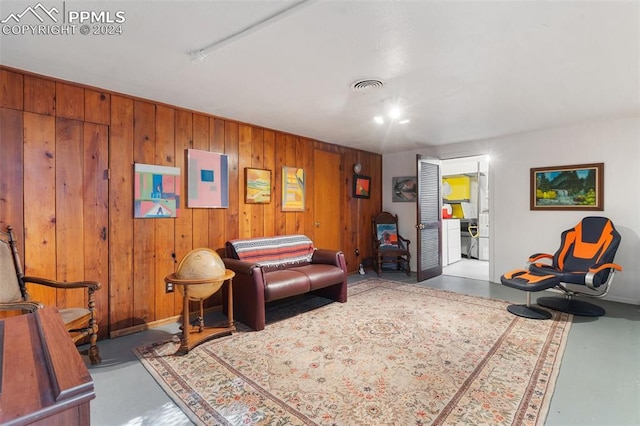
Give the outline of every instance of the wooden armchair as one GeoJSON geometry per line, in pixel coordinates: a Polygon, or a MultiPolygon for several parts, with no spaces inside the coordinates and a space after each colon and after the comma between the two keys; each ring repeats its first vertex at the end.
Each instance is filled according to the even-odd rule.
{"type": "Polygon", "coordinates": [[[411,255],[409,250],[410,240],[403,237],[398,233],[398,216],[384,211],[372,218],[373,232],[374,255],[375,265],[378,276],[382,274],[382,267],[383,263],[395,263],[397,271],[403,269],[410,276],[410,263],[411,255]]]}
{"type": "Polygon", "coordinates": [[[89,338],[90,346],[87,352],[89,356],[91,364],[95,365],[101,362],[97,345],[98,327],[96,319],[94,292],[100,288],[100,283],[93,281],[61,282],[43,278],[25,276],[23,272],[12,227],[8,226],[6,232],[0,229],[0,311],[13,311],[32,312],[42,307],[40,303],[29,300],[26,284],[30,283],[62,289],[86,288],[88,292],[88,308],[73,308],[59,309],[64,324],[73,342],[77,343],[86,337],[89,338]]]}

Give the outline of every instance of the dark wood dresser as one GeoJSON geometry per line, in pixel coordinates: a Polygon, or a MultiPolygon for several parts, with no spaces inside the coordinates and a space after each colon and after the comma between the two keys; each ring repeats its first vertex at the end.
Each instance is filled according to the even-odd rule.
{"type": "Polygon", "coordinates": [[[77,349],[66,331],[57,309],[48,306],[35,312],[0,320],[0,425],[90,425],[90,400],[95,398],[93,381],[77,349]]]}

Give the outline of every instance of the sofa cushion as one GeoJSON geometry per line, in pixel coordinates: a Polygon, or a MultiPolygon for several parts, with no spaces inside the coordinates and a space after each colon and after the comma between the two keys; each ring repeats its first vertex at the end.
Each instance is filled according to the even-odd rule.
{"type": "Polygon", "coordinates": [[[265,301],[271,301],[306,293],[311,290],[311,284],[308,276],[300,272],[295,271],[291,269],[282,269],[264,273],[265,289],[265,301]]]}
{"type": "Polygon", "coordinates": [[[227,242],[227,255],[245,261],[252,262],[264,267],[277,267],[310,262],[312,258],[314,250],[312,241],[304,235],[289,235],[285,236],[265,237],[232,240],[227,242]]]}
{"type": "Polygon", "coordinates": [[[338,267],[333,265],[323,264],[313,264],[290,268],[289,269],[303,274],[308,277],[310,284],[310,289],[314,290],[341,283],[345,280],[345,273],[338,267]]]}

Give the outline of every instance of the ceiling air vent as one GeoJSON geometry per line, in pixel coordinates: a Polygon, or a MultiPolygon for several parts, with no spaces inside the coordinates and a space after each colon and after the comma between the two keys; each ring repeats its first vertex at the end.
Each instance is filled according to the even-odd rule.
{"type": "Polygon", "coordinates": [[[374,79],[363,79],[355,81],[351,85],[351,89],[356,92],[363,93],[367,93],[376,90],[381,89],[386,84],[382,80],[374,79]]]}

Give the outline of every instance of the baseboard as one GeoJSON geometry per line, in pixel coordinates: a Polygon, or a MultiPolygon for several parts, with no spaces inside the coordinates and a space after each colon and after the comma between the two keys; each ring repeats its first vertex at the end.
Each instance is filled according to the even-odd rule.
{"type": "MultiPolygon", "coordinates": [[[[145,323],[122,329],[115,331],[109,333],[109,338],[111,339],[135,333],[162,326],[168,324],[179,322],[182,318],[182,314],[178,315],[155,321],[145,323]]],[[[204,309],[204,313],[215,312],[221,311],[221,306],[215,306],[204,309]]],[[[197,311],[191,311],[190,314],[195,314],[197,311]]]]}

